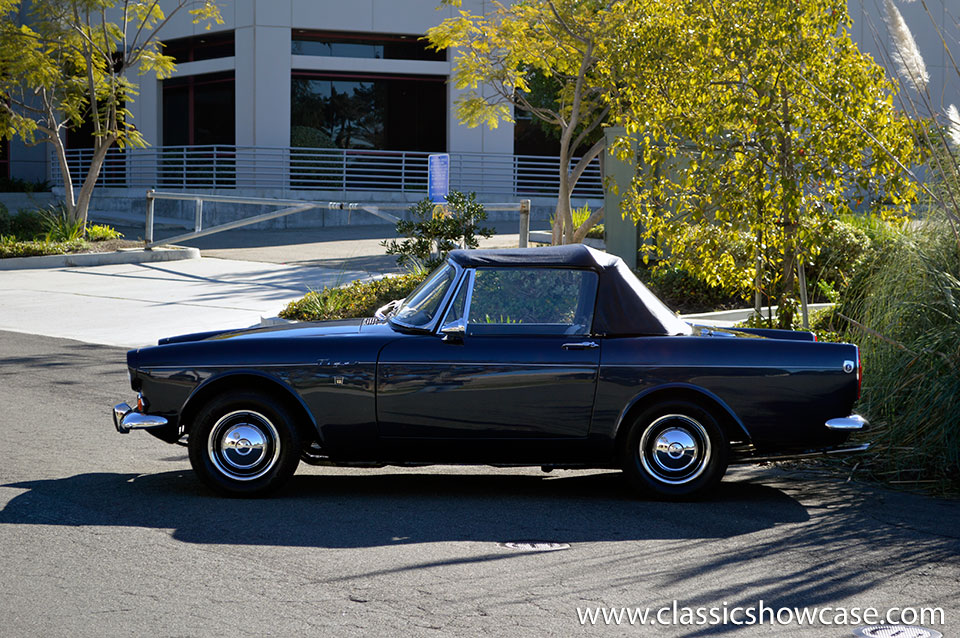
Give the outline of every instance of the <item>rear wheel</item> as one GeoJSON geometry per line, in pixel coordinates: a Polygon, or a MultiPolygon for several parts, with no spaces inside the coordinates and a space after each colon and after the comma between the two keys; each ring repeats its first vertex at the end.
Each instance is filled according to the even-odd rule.
{"type": "Polygon", "coordinates": [[[672,401],[653,405],[635,419],[625,439],[621,455],[622,466],[626,476],[632,485],[643,492],[663,499],[678,500],[700,498],[710,493],[719,483],[726,470],[728,457],[728,445],[722,430],[710,412],[695,403],[684,401],[672,401]]]}
{"type": "Polygon", "coordinates": [[[238,496],[259,496],[277,489],[293,475],[299,463],[302,443],[290,414],[284,405],[268,395],[248,392],[232,392],[217,396],[201,409],[196,418],[188,440],[191,465],[202,481],[211,488],[225,495],[238,496]]]}

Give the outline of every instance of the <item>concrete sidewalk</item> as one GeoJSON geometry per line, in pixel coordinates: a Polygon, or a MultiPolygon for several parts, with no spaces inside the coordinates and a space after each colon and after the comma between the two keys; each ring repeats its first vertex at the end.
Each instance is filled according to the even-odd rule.
{"type": "Polygon", "coordinates": [[[338,285],[370,275],[362,271],[338,271],[332,269],[204,258],[172,262],[0,272],[0,330],[74,339],[90,343],[129,347],[152,345],[161,337],[217,329],[241,328],[259,324],[261,317],[274,317],[290,301],[313,289],[338,285]]]}
{"type": "MultiPolygon", "coordinates": [[[[183,244],[201,249],[202,258],[158,263],[36,269],[0,272],[0,329],[123,347],[153,346],[160,337],[218,329],[241,328],[259,324],[262,317],[275,317],[288,303],[309,291],[346,284],[354,280],[399,271],[395,257],[386,255],[380,241],[397,237],[393,225],[364,226],[360,225],[296,231],[262,231],[236,230],[204,237],[183,244]]],[[[498,235],[480,242],[483,247],[516,247],[519,237],[515,223],[497,225],[498,235]]],[[[117,228],[132,240],[142,235],[143,228],[117,228]]],[[[179,233],[183,229],[168,229],[157,233],[158,238],[179,233]]]]}

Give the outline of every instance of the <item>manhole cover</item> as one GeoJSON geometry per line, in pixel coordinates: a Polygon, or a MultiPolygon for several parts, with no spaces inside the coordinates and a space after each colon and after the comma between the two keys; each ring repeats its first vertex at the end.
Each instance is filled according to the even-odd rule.
{"type": "Polygon", "coordinates": [[[861,627],[853,630],[853,634],[859,638],[943,638],[940,632],[918,626],[908,625],[878,625],[874,626],[861,627]]]}
{"type": "Polygon", "coordinates": [[[540,541],[513,541],[511,542],[500,542],[499,546],[509,549],[528,551],[553,551],[569,549],[571,544],[567,543],[540,541]]]}

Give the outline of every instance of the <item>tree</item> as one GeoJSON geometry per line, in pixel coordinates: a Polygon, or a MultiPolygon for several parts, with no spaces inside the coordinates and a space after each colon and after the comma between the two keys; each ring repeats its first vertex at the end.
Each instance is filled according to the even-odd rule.
{"type": "MultiPolygon", "coordinates": [[[[520,0],[508,7],[493,1],[493,11],[483,16],[464,11],[428,31],[427,38],[435,49],[455,48],[457,52],[452,77],[455,86],[466,91],[457,101],[457,115],[461,121],[473,127],[485,122],[492,130],[502,121],[513,121],[511,109],[523,109],[538,119],[560,129],[559,174],[559,193],[553,229],[553,244],[579,242],[603,216],[602,206],[578,228],[573,227],[570,198],[577,182],[590,162],[604,151],[603,140],[596,142],[571,169],[572,155],[581,144],[591,138],[610,113],[611,74],[601,72],[607,53],[609,38],[622,14],[616,2],[603,0],[520,0]],[[533,87],[553,87],[552,95],[533,94],[533,87]]],[[[459,6],[459,0],[447,0],[448,4],[459,6]]]]}
{"type": "Polygon", "coordinates": [[[161,79],[171,76],[175,68],[174,59],[165,55],[157,35],[175,14],[186,9],[196,21],[223,22],[214,0],[177,0],[166,14],[157,0],[32,0],[25,8],[19,0],[0,0],[0,139],[18,135],[29,145],[48,143],[53,146],[64,182],[66,210],[70,218],[85,223],[91,196],[108,150],[116,143],[120,148],[145,146],[145,141],[130,120],[128,105],[137,93],[137,85],[128,77],[133,71],[142,74],[153,72],[161,79]],[[88,121],[92,123],[94,142],[92,159],[77,195],[67,159],[63,136],[66,130],[88,121]]]}
{"type": "MultiPolygon", "coordinates": [[[[895,87],[885,78],[883,69],[859,51],[846,30],[851,26],[845,0],[726,0],[679,3],[662,27],[677,34],[660,48],[660,71],[651,74],[648,57],[641,71],[648,82],[618,94],[616,108],[637,146],[644,170],[638,171],[630,197],[634,215],[648,239],[645,257],[656,255],[716,284],[743,291],[758,290],[779,303],[779,326],[791,327],[797,302],[797,265],[818,253],[818,238],[829,220],[858,206],[885,217],[904,215],[917,189],[906,168],[917,158],[909,121],[892,107],[895,87]]],[[[630,33],[623,33],[606,68],[628,76],[635,75],[634,60],[648,55],[631,45],[630,33]]]]}

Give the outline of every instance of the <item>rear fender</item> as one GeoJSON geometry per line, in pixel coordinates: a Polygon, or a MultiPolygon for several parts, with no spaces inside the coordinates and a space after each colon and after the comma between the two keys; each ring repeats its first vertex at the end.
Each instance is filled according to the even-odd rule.
{"type": "Polygon", "coordinates": [[[748,443],[752,437],[738,416],[723,400],[713,393],[697,385],[682,383],[671,383],[650,388],[637,395],[626,405],[618,416],[616,428],[616,438],[618,443],[626,433],[633,418],[649,406],[654,404],[673,399],[684,399],[696,401],[711,411],[731,441],[743,436],[748,443]]]}

